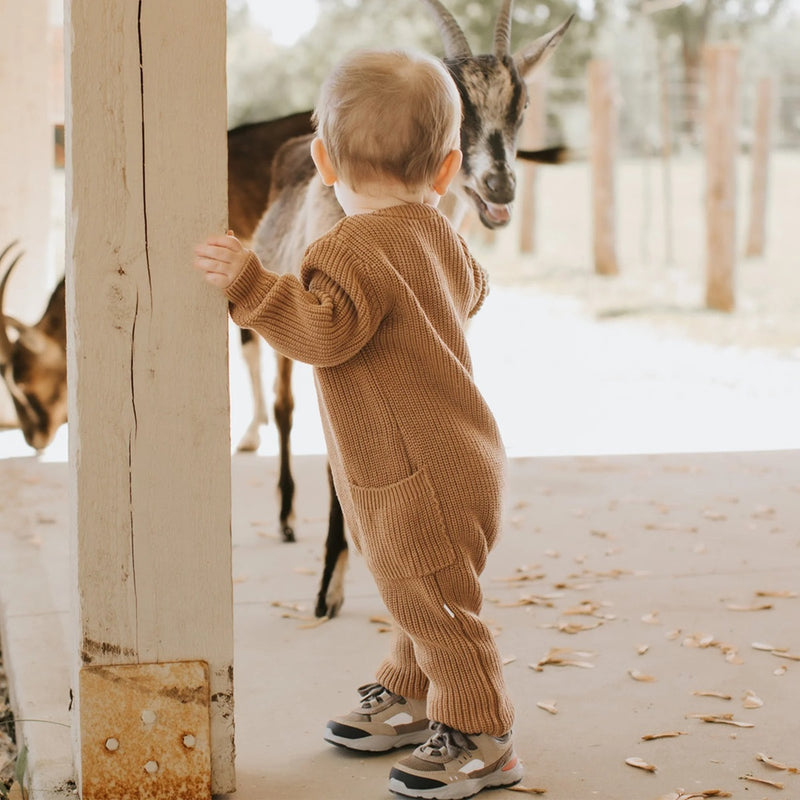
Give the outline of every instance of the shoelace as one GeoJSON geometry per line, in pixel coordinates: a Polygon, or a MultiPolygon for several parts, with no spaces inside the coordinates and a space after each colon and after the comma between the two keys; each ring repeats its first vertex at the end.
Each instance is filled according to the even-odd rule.
{"type": "Polygon", "coordinates": [[[384,695],[391,697],[394,694],[379,683],[370,683],[359,687],[358,691],[361,697],[361,707],[366,710],[370,710],[382,700],[384,695]]]}
{"type": "Polygon", "coordinates": [[[465,734],[442,723],[432,722],[430,726],[434,733],[425,744],[421,745],[421,750],[427,754],[441,757],[446,753],[447,757],[451,759],[457,758],[460,751],[469,751],[474,749],[474,745],[465,734]]]}

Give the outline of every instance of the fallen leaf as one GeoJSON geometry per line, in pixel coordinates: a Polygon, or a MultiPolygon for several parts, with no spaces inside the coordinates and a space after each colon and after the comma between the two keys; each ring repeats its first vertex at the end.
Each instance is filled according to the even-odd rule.
{"type": "Polygon", "coordinates": [[[748,606],[744,605],[731,604],[725,605],[728,610],[741,612],[771,610],[774,607],[769,603],[763,603],[761,604],[753,604],[748,606]]]}
{"type": "Polygon", "coordinates": [[[630,677],[637,681],[642,682],[654,682],[657,680],[653,675],[646,674],[634,669],[629,669],[628,673],[630,677]]]}
{"type": "Polygon", "coordinates": [[[790,766],[777,761],[770,757],[762,753],[757,753],[756,756],[757,760],[775,769],[787,772],[793,774],[800,774],[800,768],[790,766]]]}
{"type": "Polygon", "coordinates": [[[743,707],[747,709],[753,709],[762,707],[765,703],[761,698],[757,696],[755,692],[751,690],[747,690],[743,698],[743,707]]]}
{"type": "Polygon", "coordinates": [[[744,722],[734,720],[732,714],[715,715],[697,714],[689,714],[687,717],[701,720],[708,723],[725,724],[743,728],[750,728],[755,727],[754,723],[744,722]]]}
{"type": "Polygon", "coordinates": [[[547,790],[543,788],[516,786],[508,786],[503,788],[509,791],[512,791],[534,795],[541,795],[545,794],[547,790]]]}
{"type": "Polygon", "coordinates": [[[528,606],[532,605],[537,606],[553,607],[551,600],[563,596],[559,594],[553,595],[524,595],[514,601],[508,602],[495,601],[498,607],[515,607],[528,606]]]}
{"type": "Polygon", "coordinates": [[[754,642],[750,645],[753,649],[761,651],[767,651],[771,652],[777,649],[779,649],[770,644],[762,643],[758,642],[754,642]]]}
{"type": "Polygon", "coordinates": [[[626,764],[635,768],[654,773],[657,768],[653,765],[648,763],[642,759],[638,757],[630,757],[625,760],[626,764]]]}
{"type": "Polygon", "coordinates": [[[640,738],[644,741],[652,741],[665,738],[672,738],[677,737],[683,735],[688,735],[688,732],[678,731],[670,731],[656,734],[650,734],[644,735],[640,738]]]}
{"type": "Polygon", "coordinates": [[[682,633],[681,629],[674,629],[669,631],[665,634],[665,638],[670,641],[673,641],[680,637],[681,633],[682,633]]]}
{"type": "Polygon", "coordinates": [[[687,793],[682,789],[678,789],[677,791],[660,797],[656,800],[702,800],[706,798],[725,797],[732,797],[731,793],[720,789],[716,789],[697,792],[691,792],[687,793]]]}
{"type": "Polygon", "coordinates": [[[644,615],[641,617],[641,621],[647,624],[660,624],[660,620],[658,618],[658,611],[654,611],[644,615]]]}
{"type": "Polygon", "coordinates": [[[708,509],[703,511],[703,518],[713,521],[725,521],[727,518],[724,513],[708,509]]]}
{"type": "Polygon", "coordinates": [[[784,789],[784,784],[757,777],[750,774],[743,775],[745,776],[740,776],[740,780],[742,780],[756,783],[769,786],[778,789],[784,789]]]}
{"type": "Polygon", "coordinates": [[[549,702],[537,702],[536,706],[542,709],[555,716],[558,712],[555,701],[551,701],[549,702]]]}
{"type": "Polygon", "coordinates": [[[721,692],[713,691],[701,691],[695,690],[690,693],[695,696],[708,697],[713,697],[725,700],[732,700],[732,696],[721,692]]]}
{"type": "Polygon", "coordinates": [[[776,668],[773,672],[773,674],[777,676],[781,676],[785,674],[787,670],[788,669],[786,665],[781,665],[780,667],[776,668]]]}
{"type": "Polygon", "coordinates": [[[797,591],[785,590],[781,590],[779,591],[758,591],[754,594],[759,597],[784,598],[796,598],[800,595],[797,591]]]}
{"type": "Polygon", "coordinates": [[[780,650],[773,650],[772,654],[778,657],[796,661],[800,661],[800,654],[795,654],[787,652],[780,650]]]}
{"type": "Polygon", "coordinates": [[[536,664],[529,664],[530,668],[541,672],[545,665],[564,666],[574,666],[584,668],[595,668],[593,663],[577,659],[581,659],[592,657],[595,653],[582,651],[574,651],[568,648],[553,648],[547,653],[545,657],[536,664]]]}
{"type": "Polygon", "coordinates": [[[505,666],[515,662],[517,660],[516,656],[511,656],[503,658],[502,662],[503,666],[505,666]]]}
{"type": "Polygon", "coordinates": [[[330,621],[331,618],[328,616],[324,616],[320,618],[316,618],[309,622],[303,625],[298,626],[301,629],[313,629],[318,627],[330,621]]]}
{"type": "Polygon", "coordinates": [[[555,624],[542,625],[545,628],[553,628],[568,634],[575,634],[581,632],[595,629],[601,626],[604,622],[598,621],[593,623],[583,624],[575,622],[568,622],[562,620],[555,624]]]}
{"type": "Polygon", "coordinates": [[[649,645],[639,645],[637,648],[637,654],[641,656],[647,653],[649,649],[649,645]]]}

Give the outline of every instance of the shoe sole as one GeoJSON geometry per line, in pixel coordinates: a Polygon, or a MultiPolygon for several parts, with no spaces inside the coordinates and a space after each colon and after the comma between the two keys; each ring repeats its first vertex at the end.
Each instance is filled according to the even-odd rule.
{"type": "Polygon", "coordinates": [[[423,744],[430,737],[430,730],[425,730],[406,734],[388,735],[370,735],[360,738],[348,738],[336,735],[330,728],[326,728],[323,738],[330,743],[351,750],[362,752],[387,752],[398,748],[423,744]]]}
{"type": "Polygon", "coordinates": [[[467,779],[432,789],[410,789],[397,778],[390,778],[388,787],[391,792],[404,797],[421,798],[428,800],[465,800],[479,793],[485,789],[509,787],[520,782],[524,773],[522,764],[518,761],[514,767],[506,772],[495,772],[481,778],[467,779]]]}

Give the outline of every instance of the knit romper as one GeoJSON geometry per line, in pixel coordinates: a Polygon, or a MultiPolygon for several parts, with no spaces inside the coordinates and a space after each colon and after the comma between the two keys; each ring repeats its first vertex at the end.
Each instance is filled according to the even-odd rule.
{"type": "Polygon", "coordinates": [[[355,547],[364,557],[396,625],[390,655],[379,668],[375,678],[390,690],[406,697],[427,698],[427,716],[464,732],[502,735],[512,727],[513,715],[494,638],[479,617],[482,601],[479,577],[498,534],[505,476],[505,454],[496,423],[475,383],[463,325],[478,310],[486,294],[485,275],[446,218],[435,208],[421,204],[405,204],[345,218],[306,250],[299,277],[266,271],[254,253],[227,292],[234,322],[257,331],[282,355],[313,365],[318,398],[334,482],[355,547]]]}

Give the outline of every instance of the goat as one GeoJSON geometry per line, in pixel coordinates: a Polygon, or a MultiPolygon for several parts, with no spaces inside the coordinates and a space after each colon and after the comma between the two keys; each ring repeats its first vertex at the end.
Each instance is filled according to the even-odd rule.
{"type": "MultiPolygon", "coordinates": [[[[0,328],[0,372],[12,398],[23,435],[27,444],[38,451],[43,450],[52,440],[57,430],[66,419],[67,407],[66,374],[66,327],[65,288],[63,278],[52,294],[42,317],[36,324],[29,326],[4,314],[0,328]],[[10,327],[18,333],[13,342],[9,335],[10,327]]],[[[20,252],[11,263],[0,282],[0,312],[3,307],[3,300],[8,279],[24,254],[20,252]]],[[[8,245],[0,255],[0,264],[16,245],[16,241],[8,245]]]]}
{"type": "MultiPolygon", "coordinates": [[[[23,256],[21,251],[9,266],[0,283],[0,372],[14,403],[20,427],[27,445],[40,452],[51,443],[58,429],[67,419],[66,323],[64,278],[57,285],[39,322],[29,326],[3,313],[5,289],[12,272],[23,256]],[[12,340],[9,330],[17,331],[12,340]]],[[[310,111],[304,111],[281,118],[239,126],[228,131],[228,186],[229,224],[246,239],[251,235],[267,204],[271,182],[271,163],[276,150],[290,138],[313,130],[310,111]]],[[[17,243],[13,241],[0,255],[0,265],[17,243]]],[[[252,339],[252,332],[242,330],[243,344],[252,339]]],[[[257,419],[267,421],[262,413],[257,419]]],[[[245,361],[248,348],[245,343],[245,361]]]]}
{"type": "MultiPolygon", "coordinates": [[[[496,22],[493,54],[474,56],[460,26],[439,0],[423,0],[433,13],[444,42],[444,61],[458,88],[464,109],[461,130],[462,167],[441,207],[457,229],[470,207],[475,209],[483,225],[491,230],[509,224],[516,185],[513,163],[517,137],[527,102],[527,90],[524,77],[548,58],[562,38],[573,17],[515,54],[510,53],[511,0],[504,0],[496,22]]],[[[306,245],[331,228],[343,215],[332,189],[318,180],[309,150],[312,134],[290,140],[277,151],[272,166],[269,204],[252,237],[251,245],[264,263],[277,272],[297,271],[306,245]]],[[[278,353],[274,414],[279,434],[280,454],[279,490],[281,531],[285,540],[294,541],[293,519],[294,485],[290,463],[290,436],[294,403],[291,389],[292,361],[278,353]]],[[[348,549],[341,509],[328,468],[331,501],[323,573],[315,607],[316,617],[334,617],[343,603],[343,581],[347,563],[348,549]]]]}

